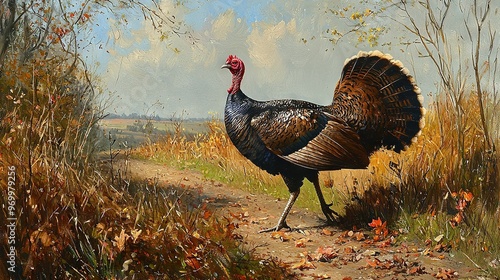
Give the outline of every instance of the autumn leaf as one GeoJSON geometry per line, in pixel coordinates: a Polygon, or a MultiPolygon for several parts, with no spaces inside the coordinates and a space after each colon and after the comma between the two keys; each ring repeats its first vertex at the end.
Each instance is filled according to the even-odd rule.
{"type": "Polygon", "coordinates": [[[322,235],[331,236],[333,235],[333,232],[332,231],[325,228],[323,228],[321,232],[322,235]]]}
{"type": "Polygon", "coordinates": [[[212,212],[208,210],[206,210],[203,212],[203,216],[202,216],[204,220],[208,220],[212,215],[212,212]]]}
{"type": "Polygon", "coordinates": [[[295,241],[295,247],[302,248],[306,247],[306,243],[312,241],[308,238],[301,238],[295,241]]]}
{"type": "Polygon", "coordinates": [[[424,274],[425,272],[425,267],[419,266],[414,266],[416,267],[412,267],[407,270],[407,273],[410,275],[415,275],[424,274]]]}
{"type": "Polygon", "coordinates": [[[120,234],[116,236],[115,237],[113,241],[112,241],[114,246],[118,248],[118,252],[123,252],[121,251],[125,250],[125,245],[126,241],[131,237],[129,235],[125,233],[125,229],[122,229],[120,234]]]}
{"type": "Polygon", "coordinates": [[[468,204],[468,203],[465,199],[461,199],[459,200],[458,201],[456,206],[455,206],[457,210],[462,211],[463,211],[467,208],[468,204]]]}
{"type": "Polygon", "coordinates": [[[463,214],[462,212],[458,212],[450,221],[451,226],[454,227],[458,226],[458,224],[460,224],[462,222],[463,218],[463,214]]]}
{"type": "Polygon", "coordinates": [[[323,247],[319,247],[316,251],[316,256],[313,258],[321,262],[329,262],[333,259],[337,257],[338,257],[338,249],[336,249],[330,246],[327,246],[323,247]]]}
{"type": "Polygon", "coordinates": [[[276,231],[271,233],[271,237],[274,239],[279,239],[283,242],[289,241],[290,239],[289,235],[284,232],[280,231],[276,231]]]}
{"type": "Polygon", "coordinates": [[[333,188],[334,183],[332,179],[328,179],[324,181],[324,187],[327,188],[333,188]]]}
{"type": "Polygon", "coordinates": [[[238,224],[235,224],[231,222],[230,223],[225,226],[227,227],[224,227],[224,232],[225,232],[227,236],[229,236],[234,233],[233,232],[238,226],[238,224]]]}
{"type": "Polygon", "coordinates": [[[315,279],[331,279],[331,277],[326,274],[319,274],[317,275],[313,275],[311,276],[315,279]]]}
{"type": "Polygon", "coordinates": [[[371,259],[367,259],[367,265],[368,267],[372,267],[374,268],[380,265],[381,261],[379,259],[375,258],[371,259]]]}
{"type": "Polygon", "coordinates": [[[101,234],[102,233],[105,231],[105,224],[104,224],[101,222],[96,225],[96,229],[97,233],[101,234]]]}
{"type": "Polygon", "coordinates": [[[294,264],[290,267],[293,269],[305,270],[303,269],[314,269],[316,268],[313,263],[310,262],[307,258],[304,258],[299,262],[295,264],[294,264]]]}
{"type": "Polygon", "coordinates": [[[377,219],[372,219],[372,222],[368,224],[371,228],[372,227],[376,235],[374,238],[375,241],[381,240],[383,238],[387,237],[389,231],[388,231],[387,227],[387,223],[385,220],[383,223],[379,216],[379,218],[377,219]]]}
{"type": "Polygon", "coordinates": [[[470,192],[464,191],[465,190],[460,190],[460,195],[465,201],[470,202],[474,199],[474,195],[470,192]]]}
{"type": "Polygon", "coordinates": [[[142,230],[133,229],[132,231],[131,229],[131,233],[133,240],[134,244],[136,242],[139,236],[142,232],[142,230]]]}
{"type": "Polygon", "coordinates": [[[441,234],[437,236],[434,238],[434,241],[438,242],[438,243],[443,239],[444,235],[445,234],[441,234]]]}
{"type": "Polygon", "coordinates": [[[449,279],[456,278],[458,277],[458,273],[452,269],[447,269],[439,268],[438,273],[434,275],[435,278],[440,279],[449,279]]]}
{"type": "Polygon", "coordinates": [[[359,241],[365,240],[366,237],[364,233],[360,232],[357,232],[353,235],[356,240],[359,241]]]}
{"type": "Polygon", "coordinates": [[[356,252],[355,251],[353,248],[354,247],[348,246],[344,248],[344,253],[348,254],[352,254],[356,252]]]}
{"type": "Polygon", "coordinates": [[[380,216],[377,220],[373,219],[372,218],[372,222],[368,224],[371,227],[376,228],[382,226],[382,222],[380,218],[380,216]]]}
{"type": "Polygon", "coordinates": [[[249,213],[247,210],[246,212],[242,212],[236,213],[230,212],[230,215],[235,218],[239,220],[242,220],[249,217],[249,213]]]}

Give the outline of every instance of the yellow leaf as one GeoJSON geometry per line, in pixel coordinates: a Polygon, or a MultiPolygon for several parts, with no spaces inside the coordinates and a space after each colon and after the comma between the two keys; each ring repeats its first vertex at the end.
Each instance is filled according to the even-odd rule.
{"type": "Polygon", "coordinates": [[[113,241],[113,245],[118,248],[118,251],[121,252],[124,250],[125,250],[125,245],[126,241],[131,237],[127,234],[126,234],[124,229],[123,228],[120,234],[120,235],[115,236],[114,240],[113,241]]]}
{"type": "Polygon", "coordinates": [[[142,232],[142,230],[133,229],[131,232],[131,233],[134,243],[136,242],[139,236],[142,232]]]}

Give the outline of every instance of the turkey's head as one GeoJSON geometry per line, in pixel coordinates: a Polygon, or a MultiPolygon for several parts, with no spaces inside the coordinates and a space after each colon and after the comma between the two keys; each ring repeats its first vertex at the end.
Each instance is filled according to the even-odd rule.
{"type": "Polygon", "coordinates": [[[245,67],[243,61],[237,57],[230,54],[225,63],[220,69],[224,68],[229,69],[233,76],[232,77],[232,84],[230,88],[228,89],[228,93],[233,93],[237,92],[240,88],[240,84],[243,77],[245,71],[245,67]]]}

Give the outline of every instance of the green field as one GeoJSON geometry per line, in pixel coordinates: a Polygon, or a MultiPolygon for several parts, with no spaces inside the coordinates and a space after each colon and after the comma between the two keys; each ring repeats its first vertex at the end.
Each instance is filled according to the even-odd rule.
{"type": "MultiPolygon", "coordinates": [[[[193,138],[194,136],[208,132],[206,121],[198,120],[154,120],[119,118],[105,118],[98,123],[101,130],[102,138],[99,145],[100,149],[108,149],[109,147],[110,141],[114,141],[114,145],[117,145],[122,148],[127,147],[135,147],[150,140],[156,140],[161,136],[179,134],[188,138],[193,138]]],[[[117,146],[113,148],[118,148],[117,146]]]]}

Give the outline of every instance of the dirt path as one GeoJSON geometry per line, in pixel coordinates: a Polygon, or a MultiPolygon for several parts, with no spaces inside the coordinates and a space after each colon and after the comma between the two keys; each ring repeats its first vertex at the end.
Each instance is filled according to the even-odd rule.
{"type": "Polygon", "coordinates": [[[132,176],[142,179],[157,179],[160,185],[178,185],[195,190],[220,215],[231,217],[238,226],[236,231],[248,248],[253,249],[262,259],[277,258],[291,266],[293,271],[297,273],[300,279],[486,279],[477,277],[480,271],[458,261],[449,253],[434,245],[428,246],[405,242],[396,245],[388,238],[382,241],[374,241],[372,232],[346,232],[334,227],[324,227],[320,215],[294,206],[286,222],[300,231],[275,233],[257,233],[260,229],[274,226],[286,202],[264,195],[255,195],[212,180],[205,179],[202,174],[194,171],[174,169],[168,166],[140,160],[129,160],[129,166],[132,176]]]}

